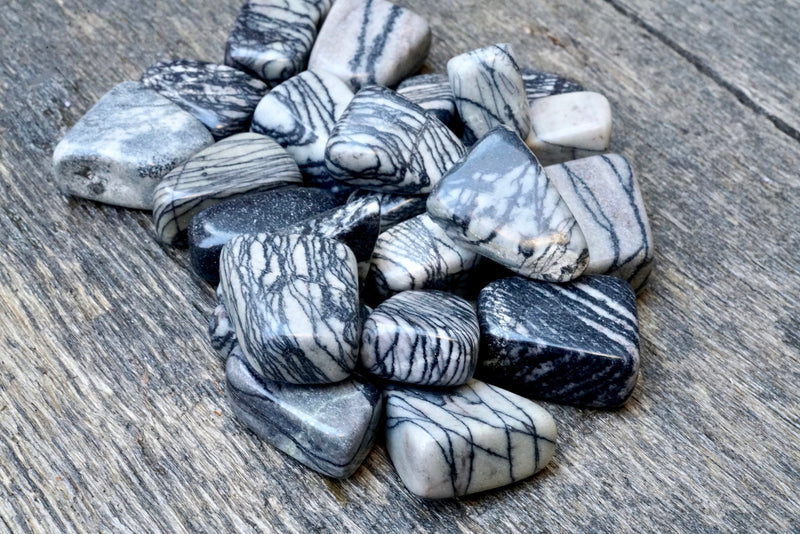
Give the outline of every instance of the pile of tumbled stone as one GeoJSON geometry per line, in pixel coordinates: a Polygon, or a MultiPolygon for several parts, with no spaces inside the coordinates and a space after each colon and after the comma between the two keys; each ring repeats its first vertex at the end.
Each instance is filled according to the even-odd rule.
{"type": "Polygon", "coordinates": [[[54,151],[55,175],[64,192],[119,206],[151,210],[158,239],[166,245],[188,246],[196,274],[219,288],[210,327],[211,344],[225,357],[229,396],[234,414],[260,437],[307,466],[332,477],[352,475],[372,448],[385,412],[386,449],[405,486],[416,495],[433,498],[460,496],[506,485],[543,469],[554,453],[557,432],[552,416],[528,398],[587,407],[609,408],[624,405],[634,389],[640,367],[635,291],[643,286],[651,269],[652,241],[638,185],[627,159],[606,153],[612,130],[608,100],[558,76],[519,68],[511,46],[499,43],[450,59],[446,74],[415,75],[427,56],[432,34],[418,14],[384,0],[247,0],[234,24],[222,65],[186,60],[155,64],[136,82],[121,83],[104,96],[71,130],[54,151]]]}

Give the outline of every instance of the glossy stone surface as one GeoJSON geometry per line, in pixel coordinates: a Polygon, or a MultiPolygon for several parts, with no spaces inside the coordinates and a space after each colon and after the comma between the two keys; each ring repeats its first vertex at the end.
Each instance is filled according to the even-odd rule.
{"type": "Polygon", "coordinates": [[[530,132],[530,112],[522,77],[511,46],[507,44],[498,44],[476,50],[454,57],[448,61],[447,68],[450,84],[454,93],[456,106],[464,126],[463,140],[467,145],[471,145],[494,127],[505,124],[525,140],[530,132]]]}
{"type": "Polygon", "coordinates": [[[584,274],[609,274],[627,280],[637,292],[644,286],[652,268],[653,252],[653,239],[639,185],[629,161],[623,156],[616,154],[605,154],[572,161],[544,168],[548,177],[560,193],[585,235],[589,252],[589,263],[584,274]]]}
{"type": "Polygon", "coordinates": [[[305,71],[287,80],[276,87],[260,101],[253,117],[252,131],[269,136],[285,148],[294,159],[304,173],[318,176],[326,174],[324,159],[326,143],[336,121],[342,114],[354,95],[347,85],[335,76],[327,72],[305,71]]]}
{"type": "Polygon", "coordinates": [[[459,297],[440,291],[404,291],[385,301],[374,310],[365,323],[362,332],[360,356],[362,366],[370,373],[383,379],[410,384],[430,386],[456,386],[464,383],[472,377],[477,361],[480,332],[476,313],[470,303],[459,297]]]}
{"type": "Polygon", "coordinates": [[[251,133],[241,133],[224,139],[196,154],[167,174],[155,189],[153,197],[153,219],[159,240],[166,244],[175,245],[185,240],[185,234],[192,217],[204,209],[244,193],[262,191],[293,185],[302,185],[302,177],[297,166],[284,149],[268,137],[251,133]]]}
{"type": "Polygon", "coordinates": [[[428,54],[431,41],[431,31],[425,19],[410,10],[384,0],[337,0],[320,30],[309,59],[309,70],[328,70],[349,84],[354,91],[371,84],[393,86],[420,68],[428,54]]]}
{"type": "Polygon", "coordinates": [[[380,300],[399,292],[414,289],[438,289],[458,292],[469,285],[469,274],[479,263],[479,256],[473,251],[453,241],[440,226],[433,222],[426,213],[400,223],[379,235],[372,257],[367,285],[372,294],[380,300]]]}
{"type": "Polygon", "coordinates": [[[174,61],[157,63],[148,68],[141,77],[141,82],[175,103],[201,121],[217,140],[248,130],[254,109],[268,89],[263,82],[229,66],[194,60],[183,59],[174,61]]]}
{"type": "Polygon", "coordinates": [[[333,383],[347,378],[355,368],[358,356],[360,332],[359,298],[356,261],[352,251],[340,242],[315,236],[294,234],[271,236],[263,233],[237,236],[224,246],[220,259],[220,290],[243,353],[254,370],[268,380],[297,384],[333,383]]]}
{"type": "Polygon", "coordinates": [[[467,495],[503,486],[525,479],[545,467],[554,454],[557,433],[555,421],[547,411],[530,400],[477,380],[471,380],[465,385],[452,389],[417,389],[390,385],[386,391],[386,446],[393,464],[407,489],[416,495],[426,498],[445,498],[467,495]]]}
{"type": "Polygon", "coordinates": [[[226,371],[227,388],[232,409],[239,420],[263,440],[305,465],[325,475],[344,479],[354,473],[369,453],[375,440],[383,404],[381,391],[371,384],[359,379],[352,379],[330,385],[316,386],[299,386],[268,381],[257,375],[237,351],[227,360],[226,371]]]}
{"type": "Polygon", "coordinates": [[[246,233],[275,232],[297,222],[335,207],[340,204],[331,193],[323,190],[299,187],[244,195],[226,201],[204,210],[192,218],[187,233],[192,268],[200,277],[215,285],[219,280],[219,256],[223,246],[235,236],[246,233]]]}
{"type": "Polygon", "coordinates": [[[524,276],[550,281],[565,282],[580,276],[588,263],[588,253],[584,236],[571,213],[531,152],[514,132],[504,127],[498,127],[481,139],[471,150],[468,157],[457,164],[438,185],[428,198],[427,209],[431,218],[442,226],[452,238],[482,255],[524,276]]]}
{"type": "Polygon", "coordinates": [[[251,73],[265,81],[269,87],[273,87],[304,70],[317,32],[317,28],[330,8],[334,0],[247,0],[240,11],[226,45],[225,64],[251,73]]]}
{"type": "Polygon", "coordinates": [[[593,155],[608,149],[611,137],[612,119],[610,104],[603,95],[592,92],[573,92],[536,99],[530,103],[530,110],[532,133],[527,142],[542,164],[549,165],[593,155]]]}
{"type": "Polygon", "coordinates": [[[557,75],[528,68],[521,68],[521,74],[527,98],[529,101],[553,95],[585,90],[580,84],[557,75]]]}
{"type": "Polygon", "coordinates": [[[401,222],[409,219],[417,215],[424,213],[426,209],[426,196],[409,196],[390,193],[384,193],[365,190],[358,190],[349,197],[348,202],[354,201],[360,198],[374,198],[378,200],[380,204],[380,223],[382,232],[401,222]]]}
{"type": "Polygon", "coordinates": [[[479,367],[476,376],[529,397],[588,407],[611,408],[625,404],[636,385],[640,366],[638,324],[635,297],[629,283],[615,277],[593,275],[569,284],[546,283],[517,277],[502,279],[490,284],[481,291],[478,301],[478,311],[482,336],[479,367]]]}
{"type": "Polygon", "coordinates": [[[311,217],[287,227],[279,232],[283,234],[293,233],[315,235],[321,237],[337,240],[348,246],[353,252],[357,262],[369,262],[380,231],[380,204],[377,199],[365,197],[348,203],[311,217]]]}
{"type": "Polygon", "coordinates": [[[397,93],[418,105],[428,112],[433,114],[443,123],[451,127],[456,117],[455,99],[447,75],[443,74],[424,74],[411,77],[406,79],[397,86],[397,93]]]}
{"type": "Polygon", "coordinates": [[[463,144],[444,124],[421,108],[389,89],[378,86],[370,86],[358,92],[334,127],[327,144],[325,155],[327,168],[331,175],[347,184],[378,191],[408,194],[423,194],[429,192],[447,170],[467,152],[463,144]]]}
{"type": "Polygon", "coordinates": [[[151,209],[154,189],[164,175],[192,155],[213,143],[213,137],[201,122],[172,102],[138,82],[123,82],[104,95],[67,133],[54,150],[53,159],[54,176],[60,188],[64,193],[109,204],[136,209],[151,209]]]}

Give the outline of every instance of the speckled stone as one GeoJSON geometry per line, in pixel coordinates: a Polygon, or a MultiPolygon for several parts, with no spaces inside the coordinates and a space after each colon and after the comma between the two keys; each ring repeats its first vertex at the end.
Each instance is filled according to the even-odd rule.
{"type": "Polygon", "coordinates": [[[153,190],[165,174],[191,156],[214,142],[213,137],[202,123],[172,102],[138,82],[123,82],[104,95],[70,130],[56,147],[53,156],[53,165],[56,182],[64,193],[123,207],[148,210],[152,208],[153,190]]]}
{"type": "Polygon", "coordinates": [[[349,84],[354,91],[371,84],[378,84],[391,87],[419,69],[427,56],[431,41],[431,31],[425,19],[408,9],[384,0],[337,0],[319,32],[309,59],[309,70],[327,70],[349,84]]]}
{"type": "Polygon", "coordinates": [[[482,336],[479,367],[476,374],[479,378],[529,397],[562,403],[601,408],[616,408],[627,401],[636,385],[640,365],[638,323],[635,296],[629,284],[617,277],[592,275],[568,284],[554,284],[516,277],[499,280],[488,285],[481,291],[478,301],[478,312],[482,336]]]}
{"type": "Polygon", "coordinates": [[[223,247],[220,259],[220,291],[243,354],[255,371],[268,380],[296,384],[323,384],[344,380],[352,373],[357,362],[360,332],[360,312],[356,262],[353,252],[342,243],[312,235],[270,235],[262,233],[241,235],[234,238],[223,247]]]}
{"type": "Polygon", "coordinates": [[[194,60],[182,59],[174,61],[157,63],[148,68],[140,79],[143,84],[155,90],[191,114],[203,123],[217,140],[248,130],[254,109],[268,89],[263,82],[229,66],[194,60]]]}
{"type": "Polygon", "coordinates": [[[406,488],[415,495],[431,499],[463,496],[507,485],[524,479],[543,469],[554,455],[557,433],[555,421],[547,411],[530,400],[477,380],[472,380],[458,388],[422,389],[391,385],[386,388],[386,447],[392,462],[406,488]]]}
{"type": "Polygon", "coordinates": [[[192,268],[202,278],[213,284],[219,282],[219,256],[223,246],[235,236],[247,233],[275,232],[317,214],[336,207],[339,203],[332,194],[324,190],[299,187],[249,194],[234,198],[204,210],[192,218],[187,234],[192,268]]]}
{"type": "Polygon", "coordinates": [[[337,478],[347,478],[356,471],[368,454],[375,440],[383,405],[381,392],[378,388],[361,379],[352,379],[330,385],[316,386],[300,386],[269,381],[255,373],[237,349],[228,359],[226,367],[227,390],[233,412],[240,421],[262,439],[306,466],[325,475],[337,478]]]}

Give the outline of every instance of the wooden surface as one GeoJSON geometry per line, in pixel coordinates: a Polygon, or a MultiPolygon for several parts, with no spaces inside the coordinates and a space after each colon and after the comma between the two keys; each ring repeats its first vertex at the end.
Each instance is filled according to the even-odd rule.
{"type": "Polygon", "coordinates": [[[609,97],[614,110],[614,149],[630,157],[637,169],[656,242],[656,266],[649,288],[639,298],[643,374],[630,404],[620,411],[608,412],[548,405],[560,425],[560,440],[555,459],[542,474],[509,488],[463,500],[424,502],[409,495],[400,484],[380,444],[353,478],[340,483],[313,473],[260,442],[233,419],[225,395],[222,363],[206,345],[206,318],[212,308],[212,291],[189,272],[186,253],[158,246],[149,215],[60,196],[49,172],[54,144],[99,97],[121,80],[136,79],[148,65],[170,56],[220,61],[239,1],[12,0],[3,4],[0,20],[0,478],[0,531],[23,532],[276,532],[778,531],[800,531],[800,331],[798,265],[800,258],[800,110],[796,0],[666,2],[621,0],[473,2],[404,0],[429,19],[435,35],[428,68],[441,72],[450,56],[494,42],[511,41],[522,64],[564,74],[609,97]]]}

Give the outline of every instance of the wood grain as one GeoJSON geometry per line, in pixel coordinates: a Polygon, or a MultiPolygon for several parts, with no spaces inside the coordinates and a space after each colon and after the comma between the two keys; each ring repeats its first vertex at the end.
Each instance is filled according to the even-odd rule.
{"type": "Polygon", "coordinates": [[[797,59],[792,33],[780,29],[796,17],[794,2],[772,2],[764,31],[745,31],[745,43],[735,44],[738,25],[760,20],[759,3],[729,2],[722,17],[717,2],[695,3],[687,14],[678,3],[553,2],[516,0],[501,3],[412,0],[402,2],[428,17],[435,35],[427,70],[442,71],[449,56],[496,42],[511,41],[522,64],[558,72],[608,96],[615,112],[613,149],[629,157],[637,169],[656,242],[656,266],[649,288],[638,298],[644,374],[627,408],[609,412],[549,405],[561,429],[555,460],[541,475],[509,488],[463,500],[424,502],[409,495],[397,480],[381,444],[351,480],[337,482],[311,472],[256,439],[232,418],[223,386],[223,367],[205,339],[206,318],[212,309],[212,290],[189,272],[186,253],[158,246],[149,215],[60,196],[50,174],[50,156],[57,141],[101,95],[121,80],[136,79],[149,64],[172,57],[219,60],[239,2],[189,1],[12,0],[0,18],[0,456],[0,531],[19,532],[279,532],[788,531],[800,531],[800,401],[799,231],[800,143],[730,89],[738,88],[787,124],[796,124],[797,98],[783,98],[785,88],[794,89],[797,73],[781,69],[797,59]],[[699,68],[656,33],[661,32],[714,68],[717,78],[699,68]],[[714,21],[718,41],[702,42],[708,21],[714,21]],[[751,51],[769,51],[775,61],[763,62],[751,51]]]}

